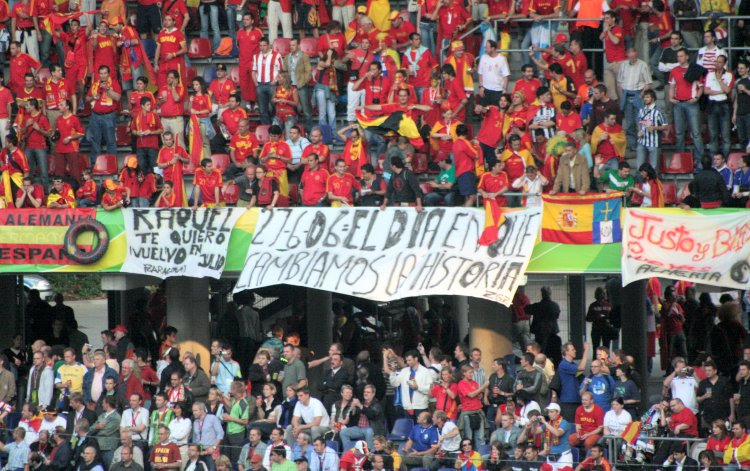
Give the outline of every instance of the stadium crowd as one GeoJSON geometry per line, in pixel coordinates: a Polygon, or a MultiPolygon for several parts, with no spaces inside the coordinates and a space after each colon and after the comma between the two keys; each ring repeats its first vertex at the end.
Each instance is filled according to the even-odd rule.
{"type": "Polygon", "coordinates": [[[746,434],[750,407],[750,345],[740,318],[740,300],[725,295],[717,307],[706,292],[697,299],[695,287],[683,281],[662,290],[658,279],[649,280],[645,302],[649,324],[649,361],[655,356],[658,337],[661,368],[666,369],[661,393],[648,398],[640,394],[647,380],[632,369],[633,357],[618,347],[622,320],[620,280],[614,277],[598,288],[586,315],[593,343],[583,343],[583,351],[558,337],[560,309],[549,287],[542,287],[539,301],[532,303],[521,287],[512,304],[514,354],[493,360],[490,372],[482,369],[482,346],[463,343],[450,306],[437,297],[409,300],[398,319],[399,336],[385,340],[375,318],[341,301],[334,302],[333,345],[323,354],[305,348],[304,309],[295,309],[291,317],[277,320],[268,333],[262,329],[252,292],[236,293],[216,331],[231,340],[212,340],[207,360],[181,346],[178,330],[165,324],[163,293],[157,290],[127,323],[101,333],[101,348],[92,346],[78,328],[74,312],[58,294],[52,307],[32,291],[28,305],[27,348],[20,333],[0,356],[0,419],[8,436],[0,445],[8,469],[78,471],[165,469],[302,471],[444,469],[467,471],[610,469],[615,458],[620,469],[744,469],[750,465],[750,435],[746,434]],[[700,466],[690,456],[700,451],[700,466]]]}
{"type": "Polygon", "coordinates": [[[621,0],[561,3],[557,0],[409,1],[405,12],[385,0],[356,5],[354,1],[210,0],[69,2],[4,0],[0,2],[0,49],[6,51],[8,80],[0,88],[0,139],[3,145],[0,205],[23,208],[102,207],[109,210],[127,206],[190,207],[233,204],[259,207],[345,205],[474,205],[479,198],[495,198],[503,206],[535,205],[541,192],[623,191],[632,205],[746,206],[750,190],[750,172],[744,146],[750,142],[750,68],[742,49],[750,39],[744,18],[728,20],[727,15],[750,13],[750,1],[702,0],[649,1],[621,0]],[[683,192],[659,180],[666,163],[676,173],[698,173],[683,192]],[[512,34],[520,39],[520,48],[509,54],[512,34]],[[692,139],[692,155],[683,153],[692,139]]]}

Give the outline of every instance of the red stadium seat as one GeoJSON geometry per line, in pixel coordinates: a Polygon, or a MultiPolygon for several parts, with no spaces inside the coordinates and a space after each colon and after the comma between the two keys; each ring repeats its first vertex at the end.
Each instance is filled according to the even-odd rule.
{"type": "Polygon", "coordinates": [[[91,164],[89,156],[85,154],[79,154],[79,160],[81,169],[89,169],[91,166],[91,164]]]}
{"type": "Polygon", "coordinates": [[[272,46],[273,50],[282,55],[282,56],[286,56],[290,51],[290,45],[291,39],[287,38],[277,37],[274,41],[272,46]]]}
{"type": "Polygon", "coordinates": [[[225,203],[230,204],[236,204],[239,199],[239,186],[232,184],[225,187],[223,191],[223,196],[225,203]]]}
{"type": "Polygon", "coordinates": [[[310,57],[317,57],[317,46],[318,42],[316,38],[311,37],[307,37],[300,40],[300,47],[301,51],[305,53],[310,57]]]}
{"type": "Polygon", "coordinates": [[[129,127],[126,125],[116,125],[116,143],[118,147],[123,146],[131,146],[131,135],[129,132],[129,127]]]}
{"type": "Polygon", "coordinates": [[[334,173],[335,171],[335,163],[338,159],[342,158],[342,154],[330,154],[329,157],[329,167],[328,169],[330,173],[334,173]]]}
{"type": "Polygon", "coordinates": [[[426,154],[416,153],[418,154],[414,154],[411,160],[412,171],[416,174],[420,174],[427,173],[428,169],[428,159],[426,154]]]}
{"type": "Polygon", "coordinates": [[[190,42],[187,54],[189,58],[194,59],[207,59],[212,57],[212,45],[210,39],[206,38],[193,38],[190,42]]]}
{"type": "Polygon", "coordinates": [[[673,145],[676,143],[675,134],[675,128],[674,124],[670,124],[667,129],[668,130],[663,131],[662,136],[662,145],[673,145]]]}
{"type": "Polygon", "coordinates": [[[214,167],[223,175],[231,162],[230,156],[227,154],[213,154],[211,157],[214,167]]]}
{"type": "Polygon", "coordinates": [[[420,185],[420,187],[423,193],[426,194],[432,193],[433,189],[430,184],[429,182],[422,182],[420,185]]]}
{"type": "Polygon", "coordinates": [[[47,80],[51,75],[51,73],[49,69],[45,67],[41,68],[37,71],[36,79],[39,86],[44,86],[47,80]]]}
{"type": "Polygon", "coordinates": [[[183,165],[183,173],[186,174],[190,175],[194,174],[195,171],[197,167],[195,163],[191,160],[190,159],[188,163],[183,165]]]}
{"type": "Polygon", "coordinates": [[[733,152],[728,155],[727,161],[727,165],[733,172],[739,169],[743,164],[743,158],[746,154],[743,152],[733,152]]]}
{"type": "Polygon", "coordinates": [[[296,124],[296,125],[299,129],[301,138],[302,137],[306,137],[306,131],[305,127],[301,124],[296,124]]]}
{"type": "Polygon", "coordinates": [[[377,160],[377,163],[375,169],[375,173],[378,174],[382,174],[384,171],[385,155],[380,155],[377,160]]]}
{"type": "Polygon", "coordinates": [[[673,206],[678,204],[677,193],[677,188],[675,182],[662,182],[662,188],[664,195],[664,202],[665,206],[673,206]]]}
{"type": "Polygon", "coordinates": [[[192,80],[197,77],[198,77],[198,72],[196,68],[192,67],[187,67],[186,70],[186,79],[188,83],[192,83],[192,80]]]}
{"type": "Polygon", "coordinates": [[[660,172],[664,174],[674,175],[685,174],[690,174],[694,171],[693,154],[689,152],[674,152],[668,165],[665,158],[661,160],[661,167],[660,172]]]}
{"type": "Polygon", "coordinates": [[[256,137],[258,140],[261,146],[270,140],[269,131],[270,125],[259,125],[255,130],[256,137]]]}
{"type": "Polygon", "coordinates": [[[118,172],[117,156],[112,154],[102,154],[97,156],[92,172],[93,175],[116,175],[118,172]]]}

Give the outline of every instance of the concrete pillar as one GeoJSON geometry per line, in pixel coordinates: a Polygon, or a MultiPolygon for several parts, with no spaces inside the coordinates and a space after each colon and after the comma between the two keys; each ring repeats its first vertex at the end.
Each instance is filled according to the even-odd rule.
{"type": "Polygon", "coordinates": [[[179,277],[166,280],[167,316],[167,323],[178,329],[178,339],[180,343],[180,353],[190,352],[198,357],[201,365],[207,372],[209,368],[210,356],[208,348],[211,338],[209,311],[209,280],[205,279],[179,277]]]}
{"type": "Polygon", "coordinates": [[[25,333],[25,296],[23,296],[23,285],[22,278],[15,275],[4,275],[0,277],[0,303],[3,307],[3,324],[6,328],[0,329],[0,345],[10,346],[13,336],[17,333],[25,333]]]}
{"type": "Polygon", "coordinates": [[[585,317],[587,308],[586,303],[586,298],[585,277],[581,275],[568,276],[569,302],[569,339],[573,342],[576,347],[577,351],[583,352],[583,342],[586,335],[586,328],[585,317]]]}
{"type": "MultiPolygon", "coordinates": [[[[315,352],[315,357],[319,358],[327,355],[328,349],[332,341],[333,327],[332,298],[331,292],[308,288],[306,291],[306,305],[307,313],[306,317],[307,329],[307,344],[308,348],[315,352]]],[[[317,388],[318,382],[322,375],[322,367],[318,367],[308,372],[308,378],[311,388],[317,388]]]]}
{"type": "MultiPolygon", "coordinates": [[[[469,309],[468,298],[465,296],[451,296],[447,302],[450,302],[453,314],[459,330],[459,342],[463,342],[464,339],[469,332],[470,328],[469,322],[469,309]]],[[[449,355],[453,354],[452,350],[451,352],[443,352],[449,355]]]]}
{"type": "Polygon", "coordinates": [[[648,384],[647,351],[646,318],[645,300],[647,280],[634,281],[622,289],[622,349],[634,356],[634,367],[643,380],[641,396],[645,400],[649,399],[648,384]]]}
{"type": "Polygon", "coordinates": [[[478,298],[468,297],[469,346],[482,349],[482,366],[488,376],[492,371],[491,367],[493,359],[506,356],[512,352],[512,317],[510,309],[498,303],[478,298]]]}

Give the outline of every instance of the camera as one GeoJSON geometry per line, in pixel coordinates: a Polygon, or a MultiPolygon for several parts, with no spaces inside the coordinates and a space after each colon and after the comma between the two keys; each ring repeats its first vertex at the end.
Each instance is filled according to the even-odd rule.
{"type": "Polygon", "coordinates": [[[376,104],[377,105],[381,103],[381,102],[380,98],[373,98],[373,104],[376,104]]]}

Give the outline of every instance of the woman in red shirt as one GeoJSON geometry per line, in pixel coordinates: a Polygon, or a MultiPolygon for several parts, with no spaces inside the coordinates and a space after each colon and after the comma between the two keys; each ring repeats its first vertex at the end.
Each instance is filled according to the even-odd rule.
{"type": "Polygon", "coordinates": [[[278,75],[278,83],[272,101],[275,106],[275,115],[272,123],[284,127],[288,136],[292,127],[297,124],[297,108],[299,105],[299,99],[297,89],[291,84],[288,72],[280,72],[278,75]]]}
{"type": "Polygon", "coordinates": [[[195,77],[191,84],[195,93],[190,98],[190,113],[198,119],[203,148],[203,157],[208,159],[211,155],[210,140],[217,134],[210,120],[210,116],[212,109],[212,105],[211,98],[207,91],[208,88],[205,81],[202,77],[195,77]]]}
{"type": "Polygon", "coordinates": [[[486,423],[486,418],[483,411],[483,406],[480,396],[489,386],[488,382],[481,386],[473,379],[474,370],[472,366],[468,365],[461,366],[461,374],[462,378],[458,384],[458,390],[461,407],[461,413],[457,423],[461,431],[461,438],[470,440],[473,438],[476,443],[484,443],[486,423]],[[472,421],[476,422],[478,417],[478,426],[472,426],[472,421]]]}
{"type": "Polygon", "coordinates": [[[446,366],[440,373],[440,380],[434,384],[431,390],[431,397],[435,398],[436,402],[436,410],[440,410],[445,412],[449,419],[454,420],[458,417],[458,405],[457,401],[458,393],[458,387],[454,381],[452,369],[446,366]]]}
{"type": "Polygon", "coordinates": [[[728,444],[729,444],[731,438],[724,421],[720,419],[715,419],[711,425],[711,434],[708,438],[706,447],[706,451],[713,452],[719,463],[723,463],[723,456],[728,444]]]}

